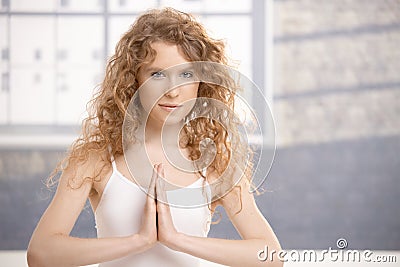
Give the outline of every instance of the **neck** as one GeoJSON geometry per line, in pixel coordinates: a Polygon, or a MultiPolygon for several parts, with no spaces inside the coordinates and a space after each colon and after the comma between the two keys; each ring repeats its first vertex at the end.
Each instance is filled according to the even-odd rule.
{"type": "Polygon", "coordinates": [[[179,141],[179,137],[181,136],[180,130],[181,130],[184,124],[183,120],[177,123],[171,124],[164,124],[164,122],[155,119],[148,116],[147,122],[145,118],[142,121],[142,125],[140,128],[143,134],[143,129],[145,126],[145,136],[144,141],[146,144],[150,144],[161,145],[161,141],[164,145],[173,146],[178,146],[179,141]]]}

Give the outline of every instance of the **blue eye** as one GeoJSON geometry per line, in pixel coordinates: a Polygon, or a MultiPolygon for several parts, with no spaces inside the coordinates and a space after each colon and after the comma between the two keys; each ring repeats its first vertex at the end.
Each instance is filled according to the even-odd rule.
{"type": "Polygon", "coordinates": [[[189,71],[186,71],[182,73],[181,76],[181,77],[186,78],[192,78],[193,77],[193,73],[189,71]]]}
{"type": "Polygon", "coordinates": [[[157,79],[162,78],[166,76],[160,71],[156,72],[151,73],[151,77],[152,77],[157,79]]]}

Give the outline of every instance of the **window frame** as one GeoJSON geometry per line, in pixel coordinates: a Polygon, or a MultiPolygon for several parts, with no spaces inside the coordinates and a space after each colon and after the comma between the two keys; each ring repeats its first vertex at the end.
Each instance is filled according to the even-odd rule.
{"type": "MultiPolygon", "coordinates": [[[[252,80],[262,91],[267,101],[272,112],[273,86],[273,0],[262,1],[254,0],[250,0],[252,6],[250,12],[246,11],[242,12],[196,12],[195,14],[201,17],[220,16],[232,16],[237,15],[250,17],[252,30],[251,39],[252,54],[251,64],[252,80]]],[[[64,148],[69,146],[78,135],[80,130],[80,125],[60,125],[56,122],[44,125],[26,125],[12,124],[10,116],[10,108],[12,104],[10,98],[10,73],[12,70],[10,64],[10,57],[7,62],[2,62],[2,70],[7,69],[4,73],[8,75],[6,94],[8,93],[8,111],[7,118],[5,123],[0,123],[0,148],[27,148],[31,147],[48,148],[64,148]]],[[[136,12],[112,12],[109,7],[108,1],[103,1],[103,12],[73,11],[57,10],[44,12],[34,11],[14,11],[10,10],[11,0],[6,8],[2,7],[0,10],[0,16],[7,18],[8,50],[12,49],[10,46],[10,22],[12,17],[19,16],[50,16],[56,18],[62,16],[100,16],[104,21],[104,35],[103,52],[104,58],[103,62],[105,67],[109,51],[109,34],[110,19],[125,16],[137,17],[140,13],[136,12]]],[[[275,128],[273,129],[264,126],[264,139],[259,136],[250,137],[250,143],[260,145],[274,145],[269,142],[275,139],[275,128]]],[[[256,97],[252,97],[251,101],[252,106],[257,114],[263,120],[266,115],[259,112],[263,108],[257,106],[256,97]]],[[[161,1],[157,1],[157,7],[161,7],[161,1]]],[[[57,79],[57,73],[54,78],[57,79]]]]}

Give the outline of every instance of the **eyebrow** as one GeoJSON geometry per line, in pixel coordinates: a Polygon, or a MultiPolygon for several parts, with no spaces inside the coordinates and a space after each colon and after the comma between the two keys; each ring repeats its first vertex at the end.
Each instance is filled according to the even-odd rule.
{"type": "Polygon", "coordinates": [[[175,68],[176,69],[179,71],[189,70],[193,71],[193,67],[192,64],[188,64],[187,66],[181,67],[175,66],[167,68],[165,68],[154,66],[145,67],[144,70],[147,73],[163,71],[173,69],[175,68]]]}
{"type": "Polygon", "coordinates": [[[166,70],[160,67],[152,66],[149,67],[145,67],[144,70],[144,71],[148,73],[149,72],[156,72],[164,70],[166,70]]]}

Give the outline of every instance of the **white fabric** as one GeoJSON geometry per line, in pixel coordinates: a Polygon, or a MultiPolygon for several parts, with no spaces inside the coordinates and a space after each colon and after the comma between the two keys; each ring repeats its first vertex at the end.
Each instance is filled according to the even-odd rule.
{"type": "MultiPolygon", "coordinates": [[[[146,191],[133,182],[122,175],[117,169],[114,161],[112,161],[113,171],[106,185],[99,204],[96,210],[95,215],[97,234],[98,238],[109,237],[127,236],[138,232],[141,225],[141,219],[144,206],[146,199],[146,191]]],[[[154,247],[142,253],[128,256],[120,259],[100,264],[99,267],[150,267],[157,266],[170,267],[189,266],[191,267],[199,265],[199,259],[190,255],[174,251],[158,242],[154,247]]],[[[206,205],[194,207],[184,207],[170,206],[171,214],[175,228],[180,232],[193,236],[206,237],[210,228],[211,220],[211,213],[206,205]]],[[[190,189],[200,189],[204,180],[202,177],[188,187],[176,190],[167,191],[167,199],[179,199],[182,204],[182,197],[203,198],[203,203],[207,203],[207,194],[203,194],[202,190],[190,191],[190,189]]]]}

